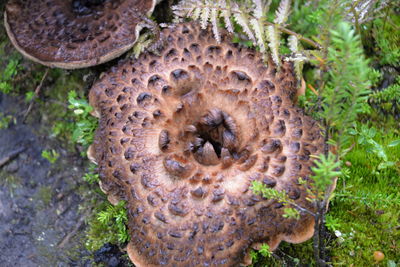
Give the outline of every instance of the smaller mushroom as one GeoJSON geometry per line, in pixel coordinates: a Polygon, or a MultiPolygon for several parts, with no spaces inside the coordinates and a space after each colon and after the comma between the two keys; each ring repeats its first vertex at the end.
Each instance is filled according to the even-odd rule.
{"type": "Polygon", "coordinates": [[[137,40],[140,30],[143,26],[145,16],[151,15],[157,0],[43,0],[39,1],[31,0],[11,0],[7,3],[4,15],[4,22],[9,38],[18,51],[31,60],[47,66],[70,69],[83,68],[103,63],[119,56],[132,47],[137,40]]]}
{"type": "Polygon", "coordinates": [[[385,256],[383,252],[379,251],[374,251],[373,256],[376,262],[380,262],[384,260],[385,256]]]}

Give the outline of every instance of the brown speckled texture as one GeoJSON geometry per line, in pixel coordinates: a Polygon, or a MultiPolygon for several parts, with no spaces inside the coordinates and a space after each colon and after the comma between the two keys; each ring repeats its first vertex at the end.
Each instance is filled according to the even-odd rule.
{"type": "Polygon", "coordinates": [[[118,56],[134,45],[137,38],[138,24],[142,21],[141,17],[152,12],[156,0],[39,0],[11,0],[6,4],[5,19],[5,25],[9,36],[15,47],[23,54],[29,58],[42,64],[54,67],[71,68],[86,67],[102,63],[118,56]]]}
{"type": "Polygon", "coordinates": [[[301,110],[292,104],[295,93],[295,77],[290,63],[285,63],[278,73],[271,62],[267,68],[263,63],[259,52],[231,45],[228,35],[224,35],[221,43],[217,44],[212,35],[195,24],[181,24],[163,31],[165,46],[159,55],[143,54],[136,60],[122,62],[107,73],[95,84],[90,93],[90,101],[100,116],[100,123],[93,147],[95,158],[99,165],[102,187],[113,200],[123,199],[128,202],[130,241],[128,251],[131,260],[138,266],[237,266],[243,261],[250,247],[260,242],[267,242],[274,250],[283,239],[289,242],[301,242],[313,236],[313,218],[302,213],[300,221],[282,218],[283,211],[282,204],[254,195],[250,189],[251,181],[257,180],[279,190],[285,190],[299,205],[313,209],[306,199],[305,189],[297,183],[299,177],[308,178],[311,174],[311,155],[322,153],[323,141],[317,123],[303,114],[301,110]]]}

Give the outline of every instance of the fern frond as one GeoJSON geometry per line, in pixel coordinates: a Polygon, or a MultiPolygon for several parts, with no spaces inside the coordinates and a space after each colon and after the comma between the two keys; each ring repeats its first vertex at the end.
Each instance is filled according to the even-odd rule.
{"type": "Polygon", "coordinates": [[[227,4],[225,0],[221,0],[220,3],[220,4],[221,9],[222,7],[221,14],[224,20],[225,26],[228,31],[228,32],[232,33],[234,32],[233,27],[231,21],[231,17],[232,15],[230,11],[230,7],[227,4]]]}
{"type": "Polygon", "coordinates": [[[250,24],[252,28],[254,31],[257,44],[259,46],[260,50],[260,52],[264,53],[266,50],[264,36],[264,32],[262,26],[259,21],[259,20],[254,18],[250,20],[250,24]]]}
{"type": "Polygon", "coordinates": [[[269,42],[269,46],[271,51],[271,55],[274,62],[278,67],[280,66],[279,51],[279,43],[280,37],[278,32],[274,26],[271,25],[267,27],[267,35],[266,33],[269,42]]]}
{"type": "Polygon", "coordinates": [[[294,66],[294,70],[296,75],[297,80],[300,81],[302,78],[302,72],[303,66],[305,61],[308,61],[308,58],[302,54],[300,53],[296,53],[292,56],[288,57],[285,58],[285,61],[289,61],[293,62],[294,66]]]}
{"type": "MultiPolygon", "coordinates": [[[[177,5],[171,7],[175,16],[173,22],[176,23],[182,22],[183,18],[186,17],[191,17],[195,9],[201,10],[197,8],[195,2],[192,0],[185,0],[187,1],[182,1],[177,5]]],[[[197,16],[196,21],[198,18],[197,16]]]]}
{"type": "Polygon", "coordinates": [[[207,27],[210,16],[210,8],[206,7],[201,10],[200,20],[200,24],[202,29],[206,29],[207,27]]]}
{"type": "Polygon", "coordinates": [[[147,32],[145,33],[140,35],[137,41],[133,47],[133,54],[135,58],[138,58],[140,54],[148,48],[149,48],[153,41],[153,38],[149,32],[147,32]]]}
{"type": "MultiPolygon", "coordinates": [[[[297,38],[319,49],[319,45],[311,40],[284,28],[290,12],[291,0],[281,0],[278,8],[276,11],[276,17],[273,22],[268,19],[268,11],[271,4],[272,0],[245,0],[241,1],[233,0],[221,0],[217,1],[209,0],[181,0],[178,5],[173,6],[174,15],[200,21],[201,28],[205,29],[211,22],[211,27],[216,40],[220,42],[221,37],[218,23],[223,19],[225,28],[232,33],[234,32],[234,23],[241,27],[240,32],[256,45],[257,45],[265,57],[270,49],[273,60],[278,67],[280,66],[279,50],[281,34],[283,32],[290,35],[296,35],[297,38]]],[[[295,62],[298,62],[300,57],[296,57],[295,62]]]]}
{"type": "Polygon", "coordinates": [[[254,6],[255,6],[253,12],[254,17],[258,19],[260,19],[263,15],[263,6],[261,0],[253,0],[254,6]]]}
{"type": "Polygon", "coordinates": [[[210,19],[212,26],[212,30],[215,38],[218,43],[220,43],[221,39],[221,37],[218,28],[218,17],[217,19],[218,14],[218,10],[216,8],[212,8],[210,14],[210,19]]]}
{"type": "Polygon", "coordinates": [[[201,8],[196,8],[191,12],[189,13],[191,14],[190,17],[194,20],[198,20],[200,18],[201,12],[201,8]]]}
{"type": "Polygon", "coordinates": [[[296,36],[292,35],[288,37],[288,43],[289,49],[290,49],[292,53],[297,53],[299,51],[298,44],[298,40],[296,36]]]}
{"type": "Polygon", "coordinates": [[[292,61],[294,65],[294,68],[298,81],[300,81],[302,77],[302,70],[304,63],[304,62],[308,60],[308,58],[300,52],[301,48],[298,41],[297,37],[293,35],[292,35],[288,37],[288,44],[289,48],[293,54],[292,56],[288,57],[285,58],[285,61],[292,61]]]}
{"type": "Polygon", "coordinates": [[[281,25],[284,25],[288,18],[290,10],[290,0],[281,0],[281,1],[278,8],[276,12],[276,17],[274,21],[274,23],[281,25]]]}
{"type": "Polygon", "coordinates": [[[245,33],[248,38],[254,42],[256,42],[254,35],[249,26],[249,21],[246,15],[242,12],[241,11],[239,7],[235,2],[234,5],[232,9],[235,13],[234,14],[234,18],[237,23],[242,27],[244,33],[245,33]]]}

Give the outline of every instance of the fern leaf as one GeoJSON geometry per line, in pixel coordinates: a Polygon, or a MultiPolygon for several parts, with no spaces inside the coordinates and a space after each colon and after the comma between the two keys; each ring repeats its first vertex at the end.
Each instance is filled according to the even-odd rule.
{"type": "Polygon", "coordinates": [[[192,15],[190,17],[194,20],[198,20],[200,18],[201,12],[201,8],[196,8],[190,13],[188,13],[192,15]]]}
{"type": "Polygon", "coordinates": [[[153,41],[152,37],[150,33],[146,32],[146,33],[140,35],[137,41],[133,47],[133,54],[135,58],[138,58],[141,53],[146,50],[150,46],[153,41]]]}
{"type": "Polygon", "coordinates": [[[297,53],[299,51],[298,44],[298,40],[296,36],[294,35],[292,35],[288,37],[288,41],[289,49],[290,49],[292,53],[297,53]]]}
{"type": "Polygon", "coordinates": [[[255,18],[260,19],[263,15],[263,8],[261,0],[253,0],[254,5],[255,7],[253,11],[253,14],[255,18]]]}
{"type": "Polygon", "coordinates": [[[256,42],[254,35],[249,26],[249,22],[245,14],[241,11],[236,3],[235,3],[233,7],[233,11],[235,11],[234,16],[235,21],[241,26],[244,32],[248,38],[254,42],[256,42]]]}
{"type": "Polygon", "coordinates": [[[196,7],[192,0],[185,0],[187,1],[182,1],[177,5],[171,7],[171,10],[172,8],[174,14],[174,18],[173,22],[176,23],[178,23],[182,21],[182,18],[190,16],[196,7]]]}
{"type": "Polygon", "coordinates": [[[295,53],[294,56],[288,57],[285,58],[285,61],[289,61],[293,62],[294,66],[294,70],[298,81],[300,81],[302,77],[302,71],[304,63],[304,62],[308,60],[309,59],[302,54],[300,53],[295,53]]]}
{"type": "Polygon", "coordinates": [[[289,15],[290,9],[290,0],[281,0],[281,1],[278,8],[276,12],[276,19],[275,17],[274,23],[281,25],[283,25],[287,20],[289,15]]]}
{"type": "MultiPolygon", "coordinates": [[[[201,10],[200,24],[202,29],[206,29],[207,27],[208,22],[210,15],[210,8],[208,7],[206,7],[201,10]]],[[[207,5],[207,2],[206,3],[207,5]]]]}
{"type": "Polygon", "coordinates": [[[218,14],[218,10],[216,8],[212,8],[211,11],[210,15],[210,19],[212,26],[212,30],[215,38],[218,44],[219,42],[220,44],[221,38],[218,28],[218,20],[217,18],[218,14]]]}
{"type": "Polygon", "coordinates": [[[231,14],[230,9],[227,5],[225,0],[221,0],[220,3],[220,7],[222,8],[221,13],[222,16],[224,20],[225,26],[228,31],[228,32],[232,33],[234,32],[233,27],[231,21],[231,14]]]}
{"type": "Polygon", "coordinates": [[[260,49],[260,52],[264,53],[266,51],[264,37],[264,32],[262,26],[262,24],[260,24],[258,19],[253,18],[253,19],[250,20],[250,24],[252,27],[254,31],[256,40],[258,45],[260,49]]]}
{"type": "Polygon", "coordinates": [[[278,67],[280,66],[279,51],[280,37],[278,32],[275,27],[270,25],[270,26],[267,27],[267,37],[269,42],[268,46],[269,45],[271,51],[271,55],[274,62],[278,67]]]}

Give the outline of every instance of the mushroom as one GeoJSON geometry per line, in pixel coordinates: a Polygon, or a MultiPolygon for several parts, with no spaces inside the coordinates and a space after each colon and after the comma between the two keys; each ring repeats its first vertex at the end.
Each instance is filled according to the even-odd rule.
{"type": "Polygon", "coordinates": [[[117,57],[132,47],[137,39],[144,16],[151,14],[157,0],[28,0],[11,0],[7,3],[4,15],[6,30],[14,46],[27,58],[47,66],[71,69],[87,67],[103,63],[117,57]]]}
{"type": "Polygon", "coordinates": [[[294,243],[304,242],[313,235],[314,220],[310,215],[301,213],[300,220],[283,218],[283,204],[255,195],[250,188],[252,181],[260,181],[268,187],[286,191],[291,199],[304,208],[314,211],[312,204],[306,200],[306,189],[299,183],[298,178],[309,179],[312,164],[311,155],[321,153],[324,144],[317,123],[292,104],[296,95],[295,78],[291,63],[285,62],[278,73],[271,60],[267,68],[258,52],[231,44],[228,34],[223,34],[221,43],[217,43],[210,32],[193,23],[184,23],[162,30],[166,42],[159,55],[148,53],[142,54],[138,60],[125,61],[114,67],[95,84],[89,94],[90,102],[100,116],[99,125],[91,151],[99,167],[102,189],[108,194],[110,201],[127,200],[128,224],[131,237],[128,247],[129,257],[136,266],[212,266],[216,265],[236,266],[243,261],[250,248],[265,242],[274,250],[282,240],[294,243]]]}

